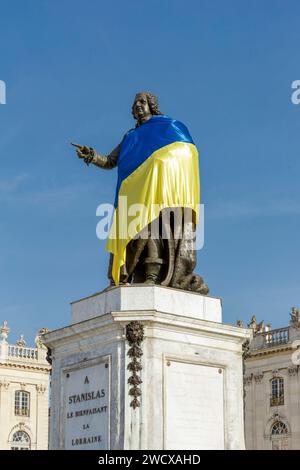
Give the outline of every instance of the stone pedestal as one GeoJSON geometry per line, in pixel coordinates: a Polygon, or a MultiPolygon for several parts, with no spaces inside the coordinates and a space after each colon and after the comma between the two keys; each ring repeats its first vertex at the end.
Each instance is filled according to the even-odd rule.
{"type": "Polygon", "coordinates": [[[45,337],[46,345],[52,349],[53,359],[50,431],[50,449],[244,449],[242,363],[242,344],[249,336],[249,330],[221,324],[221,300],[198,294],[157,286],[131,286],[113,288],[72,303],[72,322],[70,326],[48,333],[45,337]]]}

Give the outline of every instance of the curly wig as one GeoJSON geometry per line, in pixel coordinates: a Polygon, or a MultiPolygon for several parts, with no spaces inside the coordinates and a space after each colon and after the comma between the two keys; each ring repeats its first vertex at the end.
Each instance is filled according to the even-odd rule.
{"type": "Polygon", "coordinates": [[[150,110],[152,115],[162,115],[163,113],[159,111],[158,101],[157,97],[153,94],[149,92],[145,91],[143,91],[136,94],[134,102],[132,106],[132,114],[135,120],[136,118],[134,114],[134,104],[138,96],[142,95],[142,94],[146,96],[150,110]]]}

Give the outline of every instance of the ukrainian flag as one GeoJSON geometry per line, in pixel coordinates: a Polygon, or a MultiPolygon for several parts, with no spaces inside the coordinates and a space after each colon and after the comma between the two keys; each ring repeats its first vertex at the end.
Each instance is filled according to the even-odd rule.
{"type": "Polygon", "coordinates": [[[188,130],[184,124],[165,115],[154,116],[140,126],[128,132],[123,140],[118,161],[118,179],[113,220],[106,246],[107,251],[114,255],[113,260],[112,277],[118,286],[121,266],[126,263],[126,248],[128,244],[141,230],[158,217],[161,210],[165,208],[180,207],[188,207],[194,210],[197,221],[200,199],[200,191],[198,153],[188,130]],[[139,215],[137,224],[134,224],[136,217],[134,204],[142,204],[145,208],[139,215]],[[127,203],[127,212],[121,202],[121,196],[125,196],[127,203]],[[128,235],[129,225],[131,229],[128,235]]]}

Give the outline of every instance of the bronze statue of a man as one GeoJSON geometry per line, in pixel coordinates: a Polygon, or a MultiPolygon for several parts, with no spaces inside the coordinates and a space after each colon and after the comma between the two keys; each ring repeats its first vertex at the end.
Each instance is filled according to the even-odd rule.
{"type": "Polygon", "coordinates": [[[108,276],[112,285],[136,283],[157,284],[208,294],[208,288],[199,275],[193,273],[196,263],[196,252],[194,248],[194,236],[199,195],[198,153],[187,128],[180,122],[162,114],[159,109],[156,96],[148,92],[141,92],[136,95],[132,108],[132,114],[136,121],[136,127],[128,131],[119,145],[107,156],[97,153],[93,148],[75,144],[78,157],[103,169],[118,167],[118,180],[115,205],[117,214],[120,210],[119,201],[120,196],[125,196],[131,204],[139,203],[144,205],[146,210],[135,236],[124,240],[118,239],[109,241],[107,247],[111,253],[108,276]],[[154,237],[150,228],[155,221],[158,228],[154,237]]]}

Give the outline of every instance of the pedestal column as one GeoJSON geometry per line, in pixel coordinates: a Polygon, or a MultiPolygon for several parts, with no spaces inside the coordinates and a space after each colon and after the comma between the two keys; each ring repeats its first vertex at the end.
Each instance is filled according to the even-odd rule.
{"type": "Polygon", "coordinates": [[[221,324],[221,303],[220,299],[158,286],[116,287],[72,304],[72,325],[47,334],[44,339],[53,352],[52,390],[50,432],[50,449],[244,449],[242,365],[242,344],[249,336],[248,330],[221,324]]]}

